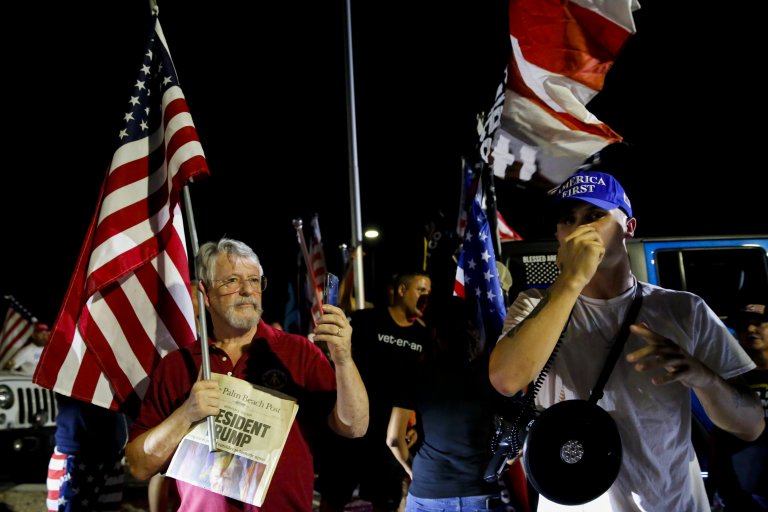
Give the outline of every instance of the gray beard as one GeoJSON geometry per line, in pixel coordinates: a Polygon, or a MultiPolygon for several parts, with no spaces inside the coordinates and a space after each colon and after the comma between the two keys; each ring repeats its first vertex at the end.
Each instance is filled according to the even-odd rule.
{"type": "Polygon", "coordinates": [[[263,308],[258,304],[248,301],[243,301],[233,305],[227,309],[224,316],[229,325],[235,328],[248,330],[257,326],[263,313],[263,308]],[[255,316],[249,317],[245,317],[236,313],[234,308],[243,304],[251,304],[254,308],[255,316]]]}

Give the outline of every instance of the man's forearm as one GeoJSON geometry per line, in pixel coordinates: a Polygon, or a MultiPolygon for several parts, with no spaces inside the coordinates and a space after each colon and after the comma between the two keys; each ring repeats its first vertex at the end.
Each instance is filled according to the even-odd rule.
{"type": "Polygon", "coordinates": [[[536,378],[551,354],[569,317],[574,304],[577,299],[581,289],[564,280],[555,282],[541,301],[522,323],[515,327],[509,334],[498,341],[491,354],[489,373],[492,384],[501,393],[507,396],[515,394],[536,378]]]}
{"type": "Polygon", "coordinates": [[[764,410],[757,395],[741,388],[733,383],[717,377],[711,384],[705,387],[693,388],[708,416],[718,427],[745,441],[753,441],[759,437],[765,427],[764,410]]]}
{"type": "Polygon", "coordinates": [[[166,467],[179,444],[192,425],[178,409],[158,425],[137,437],[126,445],[126,458],[132,475],[137,479],[146,480],[166,467]]]}
{"type": "Polygon", "coordinates": [[[341,364],[336,364],[337,401],[334,409],[332,429],[344,437],[361,437],[367,431],[369,419],[369,407],[368,396],[360,374],[352,359],[341,364]]]}

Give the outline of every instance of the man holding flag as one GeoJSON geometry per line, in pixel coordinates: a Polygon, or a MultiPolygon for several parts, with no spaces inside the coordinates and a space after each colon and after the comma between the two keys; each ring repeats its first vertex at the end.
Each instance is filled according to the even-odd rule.
{"type": "MultiPolygon", "coordinates": [[[[177,480],[182,510],[308,511],[312,508],[314,469],[309,435],[314,435],[324,422],[333,432],[345,437],[361,437],[368,427],[368,396],[350,351],[352,330],[341,308],[326,304],[314,332],[315,341],[327,344],[331,362],[318,346],[305,337],[274,329],[262,320],[262,297],[267,281],[258,257],[249,246],[236,240],[224,238],[201,246],[197,256],[197,265],[204,302],[211,318],[215,341],[209,343],[211,371],[244,379],[255,385],[270,388],[297,399],[299,414],[291,428],[262,507],[236,502],[224,496],[177,480]]],[[[177,447],[192,426],[210,416],[218,416],[221,391],[216,380],[200,379],[203,346],[193,345],[171,353],[162,360],[153,375],[150,387],[138,417],[132,426],[126,455],[132,474],[140,479],[145,479],[166,468],[177,447]]]]}
{"type": "Polygon", "coordinates": [[[150,372],[165,355],[195,341],[195,322],[189,286],[190,278],[184,226],[179,203],[181,191],[190,179],[208,175],[207,164],[178,79],[154,5],[151,30],[144,53],[144,59],[117,137],[115,150],[88,233],[50,339],[41,356],[32,381],[59,393],[61,407],[57,421],[56,450],[49,466],[48,510],[74,511],[119,510],[122,493],[122,452],[127,435],[124,414],[133,417],[147,388],[150,372]]]}

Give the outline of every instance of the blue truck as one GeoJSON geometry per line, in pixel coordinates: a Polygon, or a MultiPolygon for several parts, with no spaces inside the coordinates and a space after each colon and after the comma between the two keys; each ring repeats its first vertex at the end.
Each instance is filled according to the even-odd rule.
{"type": "MultiPolygon", "coordinates": [[[[749,303],[765,303],[768,299],[768,234],[757,235],[694,237],[667,237],[630,239],[627,243],[632,271],[639,280],[668,288],[692,292],[702,297],[723,320],[733,308],[749,303]]],[[[510,271],[512,282],[508,295],[512,301],[520,291],[531,287],[546,288],[553,282],[558,273],[556,265],[557,243],[554,239],[531,241],[512,241],[502,243],[501,261],[510,271]]]]}

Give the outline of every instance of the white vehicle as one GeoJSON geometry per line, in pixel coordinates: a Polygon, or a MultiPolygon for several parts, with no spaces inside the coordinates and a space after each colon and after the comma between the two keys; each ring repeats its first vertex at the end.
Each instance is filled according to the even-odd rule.
{"type": "Polygon", "coordinates": [[[9,471],[9,477],[15,480],[22,480],[26,478],[34,478],[38,481],[45,479],[48,461],[53,451],[56,425],[55,420],[57,411],[54,391],[40,387],[32,382],[32,376],[24,373],[0,370],[0,458],[3,462],[4,471],[9,471]]]}

